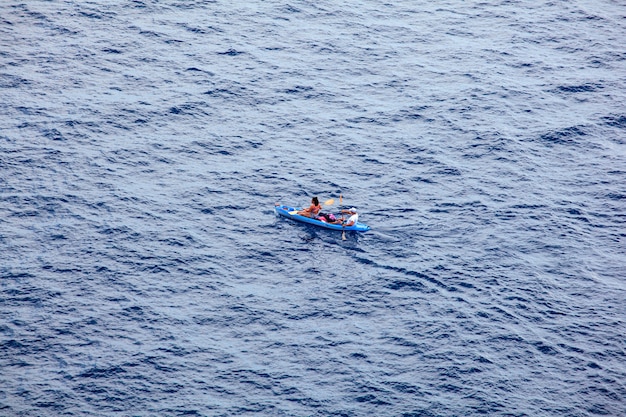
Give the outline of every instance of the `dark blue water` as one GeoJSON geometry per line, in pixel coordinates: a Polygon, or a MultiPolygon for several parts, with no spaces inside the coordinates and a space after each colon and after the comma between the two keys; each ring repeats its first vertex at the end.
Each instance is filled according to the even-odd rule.
{"type": "Polygon", "coordinates": [[[626,416],[626,9],[621,1],[355,1],[31,1],[0,4],[0,410],[1,416],[474,416],[626,416]],[[313,228],[275,217],[273,204],[307,205],[313,195],[337,200],[341,193],[344,205],[355,206],[372,231],[357,236],[313,228]]]}

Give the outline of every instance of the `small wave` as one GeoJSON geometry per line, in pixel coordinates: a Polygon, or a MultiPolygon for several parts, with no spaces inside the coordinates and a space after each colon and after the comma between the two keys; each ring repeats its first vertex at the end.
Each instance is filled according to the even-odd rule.
{"type": "Polygon", "coordinates": [[[579,144],[579,138],[586,136],[587,134],[582,126],[572,126],[564,129],[546,133],[540,136],[540,139],[545,143],[549,145],[575,145],[579,144]]]}
{"type": "Polygon", "coordinates": [[[606,125],[623,129],[626,129],[626,115],[621,115],[619,116],[606,116],[602,118],[606,125]]]}
{"type": "Polygon", "coordinates": [[[557,90],[562,92],[569,93],[595,92],[604,88],[601,84],[582,84],[584,85],[565,86],[561,86],[557,87],[557,90]]]}
{"type": "Polygon", "coordinates": [[[237,56],[245,54],[245,52],[236,50],[231,48],[223,52],[217,52],[218,55],[235,56],[237,56]]]}

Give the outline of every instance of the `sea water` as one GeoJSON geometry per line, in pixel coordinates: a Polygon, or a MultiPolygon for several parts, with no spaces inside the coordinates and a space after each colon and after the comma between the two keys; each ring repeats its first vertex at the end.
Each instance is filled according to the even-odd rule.
{"type": "Polygon", "coordinates": [[[626,9],[622,1],[370,1],[42,1],[0,3],[0,415],[7,416],[519,416],[626,416],[626,9]],[[307,207],[312,197],[336,200],[326,211],[355,206],[371,232],[342,234],[275,217],[274,203],[307,207]]]}

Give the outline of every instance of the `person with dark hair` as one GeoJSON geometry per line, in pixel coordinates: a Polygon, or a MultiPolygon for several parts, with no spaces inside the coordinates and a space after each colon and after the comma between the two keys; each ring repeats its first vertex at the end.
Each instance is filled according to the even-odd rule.
{"type": "Polygon", "coordinates": [[[322,207],[317,197],[313,197],[311,201],[311,205],[309,207],[299,211],[298,212],[297,214],[303,216],[312,218],[316,218],[318,214],[322,209],[322,207]]]}

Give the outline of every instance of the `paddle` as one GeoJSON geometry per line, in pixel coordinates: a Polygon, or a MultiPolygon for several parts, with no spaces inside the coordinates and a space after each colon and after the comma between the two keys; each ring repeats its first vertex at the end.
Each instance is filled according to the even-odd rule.
{"type": "MultiPolygon", "coordinates": [[[[343,223],[344,217],[342,213],[342,240],[345,241],[346,239],[345,232],[345,228],[344,221],[343,223]]],[[[341,211],[342,203],[342,196],[340,193],[340,209],[341,211]]]]}

